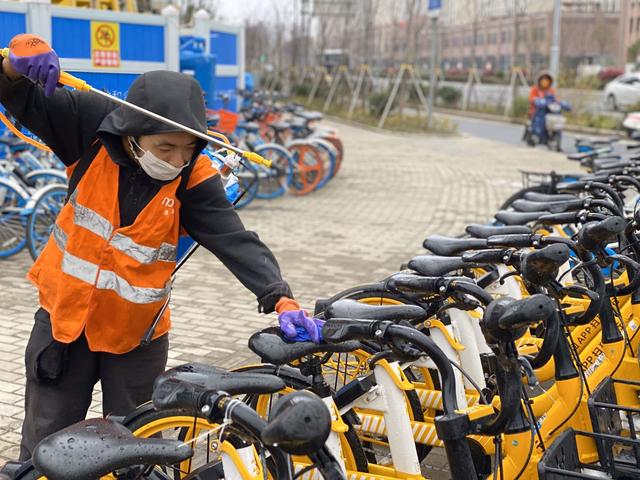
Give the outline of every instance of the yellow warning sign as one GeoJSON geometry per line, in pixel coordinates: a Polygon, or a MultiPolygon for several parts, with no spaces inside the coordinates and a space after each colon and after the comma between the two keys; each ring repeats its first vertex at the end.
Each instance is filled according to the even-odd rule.
{"type": "Polygon", "coordinates": [[[120,46],[119,23],[109,22],[91,21],[91,44],[92,64],[96,67],[108,67],[112,68],[120,66],[120,46]]]}

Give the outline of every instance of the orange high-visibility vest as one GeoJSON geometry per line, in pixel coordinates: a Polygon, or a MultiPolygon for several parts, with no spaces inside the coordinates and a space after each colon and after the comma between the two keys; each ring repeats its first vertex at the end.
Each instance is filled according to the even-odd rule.
{"type": "MultiPolygon", "coordinates": [[[[118,354],[130,351],[138,346],[142,337],[163,304],[171,288],[170,279],[176,263],[176,253],[180,230],[179,211],[180,205],[176,192],[181,181],[180,177],[162,187],[138,215],[133,224],[121,228],[118,197],[118,176],[120,167],[111,160],[105,148],[101,148],[80,180],[68,203],[62,208],[47,244],[28,274],[29,280],[38,288],[41,307],[49,311],[54,339],[68,344],[84,333],[91,350],[118,354]]],[[[186,188],[191,188],[217,173],[207,157],[201,156],[196,161],[186,188]]],[[[170,314],[167,308],[157,327],[154,338],[164,335],[170,329],[170,314]]]]}

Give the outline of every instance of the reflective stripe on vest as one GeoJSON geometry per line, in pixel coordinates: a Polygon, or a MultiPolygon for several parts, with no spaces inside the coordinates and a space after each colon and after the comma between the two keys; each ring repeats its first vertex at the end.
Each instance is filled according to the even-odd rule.
{"type": "Polygon", "coordinates": [[[64,250],[61,268],[63,272],[73,277],[91,285],[95,285],[96,288],[106,290],[112,290],[122,298],[133,303],[140,304],[152,303],[163,300],[169,292],[170,288],[170,284],[162,288],[157,288],[135,287],[114,272],[109,270],[99,270],[98,266],[71,254],[64,250]]]}
{"type": "Polygon", "coordinates": [[[107,240],[111,237],[113,231],[113,227],[109,221],[93,210],[87,207],[77,203],[77,195],[78,191],[76,189],[69,200],[74,209],[74,216],[73,220],[75,224],[82,227],[107,240]]]}
{"type": "Polygon", "coordinates": [[[93,210],[77,202],[77,189],[70,198],[70,202],[74,209],[74,223],[86,229],[110,242],[113,247],[142,264],[148,264],[156,261],[175,262],[178,248],[170,244],[164,243],[157,249],[136,243],[130,238],[120,233],[116,233],[111,239],[113,232],[113,227],[108,220],[93,210]]]}

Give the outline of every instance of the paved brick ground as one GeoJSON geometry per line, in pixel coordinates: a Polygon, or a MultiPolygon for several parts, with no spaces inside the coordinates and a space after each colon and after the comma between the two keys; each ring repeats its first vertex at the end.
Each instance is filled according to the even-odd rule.
{"type": "MultiPolygon", "coordinates": [[[[569,166],[562,156],[542,150],[530,150],[470,137],[389,134],[338,124],[347,153],[343,169],[337,178],[321,191],[302,198],[288,196],[269,202],[255,203],[241,213],[247,227],[256,230],[277,255],[285,276],[302,303],[312,308],[314,300],[361,282],[376,280],[395,270],[412,255],[420,251],[422,241],[428,233],[458,234],[467,223],[487,220],[503,200],[518,187],[520,176],[518,169],[547,170],[566,170],[569,166]]],[[[253,359],[245,344],[250,334],[274,322],[276,317],[257,314],[255,300],[211,254],[201,250],[185,266],[178,278],[173,297],[173,328],[171,336],[170,366],[189,361],[202,361],[223,366],[235,366],[253,359]]],[[[0,261],[0,428],[0,461],[17,457],[24,377],[23,354],[37,304],[35,292],[24,278],[31,261],[25,253],[8,260],[0,261]]],[[[97,389],[90,416],[100,416],[100,394],[97,389]]]]}

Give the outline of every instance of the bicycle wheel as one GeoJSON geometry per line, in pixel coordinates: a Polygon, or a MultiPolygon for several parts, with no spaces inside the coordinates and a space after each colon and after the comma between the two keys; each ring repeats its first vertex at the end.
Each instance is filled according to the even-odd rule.
{"type": "Polygon", "coordinates": [[[51,184],[56,184],[67,185],[67,177],[63,172],[52,169],[41,169],[32,171],[25,175],[25,181],[33,188],[39,189],[51,184]]]}
{"type": "Polygon", "coordinates": [[[18,186],[5,180],[0,179],[0,258],[6,258],[20,252],[26,245],[26,218],[25,211],[28,201],[28,193],[18,186]]]}
{"type": "Polygon", "coordinates": [[[323,161],[324,175],[315,189],[319,189],[325,186],[334,176],[337,156],[337,151],[331,143],[323,139],[312,137],[308,139],[317,147],[323,161]]]}
{"type": "Polygon", "coordinates": [[[179,410],[171,410],[161,411],[155,410],[149,403],[139,407],[122,422],[136,437],[149,438],[155,436],[160,436],[165,439],[172,439],[190,443],[194,451],[194,456],[171,468],[172,472],[165,472],[175,480],[181,480],[199,467],[210,463],[212,442],[217,441],[215,433],[219,425],[208,422],[205,418],[195,416],[189,413],[179,410]],[[212,431],[212,436],[205,435],[201,438],[201,433],[212,431]]]}
{"type": "Polygon", "coordinates": [[[336,163],[335,167],[334,176],[339,172],[344,156],[344,147],[342,142],[337,136],[333,135],[322,135],[321,137],[325,140],[330,142],[336,149],[337,151],[336,163]]]}
{"type": "Polygon", "coordinates": [[[293,172],[292,193],[296,195],[305,195],[315,190],[325,174],[321,155],[316,146],[312,142],[306,141],[294,141],[286,146],[292,152],[294,169],[293,172]]]}
{"type": "Polygon", "coordinates": [[[258,178],[258,182],[256,194],[256,198],[265,199],[272,199],[283,195],[289,188],[292,182],[293,170],[293,159],[291,153],[285,148],[279,145],[273,144],[264,144],[256,147],[254,151],[263,157],[271,161],[273,165],[269,168],[261,165],[256,167],[258,178]]]}
{"type": "Polygon", "coordinates": [[[46,187],[36,194],[37,198],[28,217],[26,229],[27,231],[27,245],[32,258],[36,259],[46,244],[51,234],[58,214],[65,204],[67,193],[67,187],[62,185],[51,185],[46,187]]]}
{"type": "Polygon", "coordinates": [[[258,189],[258,170],[249,162],[243,162],[234,172],[238,180],[238,183],[242,196],[234,205],[237,210],[245,207],[255,199],[258,189]]]}

